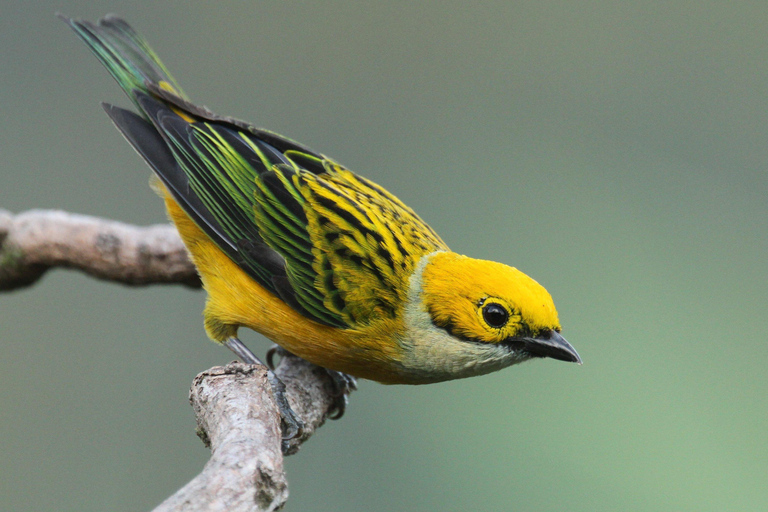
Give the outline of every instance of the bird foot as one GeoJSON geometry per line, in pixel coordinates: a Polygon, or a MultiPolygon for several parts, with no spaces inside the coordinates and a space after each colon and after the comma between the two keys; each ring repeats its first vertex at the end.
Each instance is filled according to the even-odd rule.
{"type": "MultiPolygon", "coordinates": [[[[324,369],[330,377],[332,385],[332,396],[334,400],[328,414],[328,418],[335,420],[343,416],[348,404],[348,397],[351,392],[357,389],[357,385],[355,377],[344,373],[328,369],[324,369]]],[[[275,370],[274,356],[277,355],[281,357],[290,352],[276,344],[273,344],[267,352],[266,359],[268,365],[270,369],[275,370]]]]}
{"type": "Polygon", "coordinates": [[[233,337],[225,341],[224,345],[237,355],[245,364],[256,364],[267,367],[268,371],[268,378],[281,416],[282,424],[282,430],[283,450],[285,451],[287,441],[302,436],[304,429],[304,423],[293,410],[290,405],[285,394],[285,385],[276,375],[273,370],[272,358],[274,353],[272,348],[267,354],[267,366],[237,338],[233,337]]]}
{"type": "Polygon", "coordinates": [[[348,402],[349,393],[357,389],[357,385],[356,378],[348,374],[332,370],[325,369],[331,379],[333,386],[333,393],[334,403],[329,411],[328,418],[334,420],[340,419],[345,413],[348,402]]]}

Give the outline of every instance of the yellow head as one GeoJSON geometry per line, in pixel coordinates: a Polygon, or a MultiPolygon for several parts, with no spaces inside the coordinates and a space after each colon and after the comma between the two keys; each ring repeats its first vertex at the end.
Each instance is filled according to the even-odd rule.
{"type": "Polygon", "coordinates": [[[437,252],[423,258],[411,279],[409,301],[405,314],[406,332],[402,344],[408,355],[405,365],[409,374],[420,372],[427,377],[426,383],[488,373],[533,357],[547,357],[581,363],[578,353],[560,335],[560,322],[550,294],[534,280],[516,269],[499,263],[474,259],[449,252],[437,252]]]}

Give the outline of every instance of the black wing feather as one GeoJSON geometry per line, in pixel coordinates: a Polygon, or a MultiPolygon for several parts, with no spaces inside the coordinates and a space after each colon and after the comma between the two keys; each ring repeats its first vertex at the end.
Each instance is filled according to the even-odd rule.
{"type": "MultiPolygon", "coordinates": [[[[232,259],[252,277],[268,289],[277,292],[272,280],[273,276],[285,276],[285,259],[265,243],[255,230],[248,239],[233,240],[198,196],[191,188],[187,175],[178,163],[166,140],[155,126],[133,112],[104,103],[103,107],[110,118],[126,139],[152,168],[174,198],[195,223],[232,259]],[[248,263],[258,262],[257,268],[248,263]]],[[[149,116],[180,137],[186,123],[180,119],[182,124],[176,124],[171,121],[175,115],[158,103],[146,97],[147,101],[143,101],[142,105],[149,116]]]]}

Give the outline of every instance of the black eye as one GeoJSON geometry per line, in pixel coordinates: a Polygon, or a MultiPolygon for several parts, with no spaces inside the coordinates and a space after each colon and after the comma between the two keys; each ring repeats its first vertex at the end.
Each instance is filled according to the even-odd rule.
{"type": "Polygon", "coordinates": [[[484,320],[486,321],[489,326],[496,328],[500,328],[507,324],[509,317],[509,313],[501,305],[494,303],[489,303],[484,306],[482,311],[484,320]]]}

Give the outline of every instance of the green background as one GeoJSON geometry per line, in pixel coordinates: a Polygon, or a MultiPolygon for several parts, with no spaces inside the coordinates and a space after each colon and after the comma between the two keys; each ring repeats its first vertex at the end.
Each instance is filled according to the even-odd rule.
{"type": "MultiPolygon", "coordinates": [[[[388,188],[420,213],[456,252],[513,264],[545,285],[555,298],[566,336],[585,360],[583,367],[550,360],[532,362],[487,376],[425,387],[387,387],[364,381],[343,420],[326,425],[287,465],[291,494],[287,510],[317,511],[466,510],[576,511],[759,510],[768,502],[767,252],[768,246],[768,4],[762,2],[643,1],[244,2],[2,1],[0,7],[0,207],[16,212],[32,208],[56,208],[141,224],[164,222],[162,204],[147,187],[148,170],[109,123],[98,102],[128,103],[112,80],[54,12],[91,19],[116,11],[144,33],[191,97],[220,113],[237,116],[304,142],[388,188]]],[[[31,289],[0,295],[0,510],[142,510],[152,508],[198,472],[209,454],[196,437],[186,392],[196,372],[232,359],[231,353],[206,341],[200,316],[205,294],[178,287],[127,288],[56,270],[31,289]]],[[[244,338],[261,353],[268,344],[251,333],[244,338]]]]}

